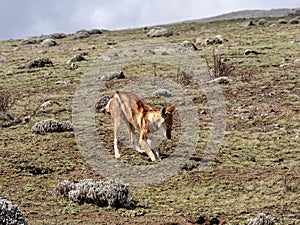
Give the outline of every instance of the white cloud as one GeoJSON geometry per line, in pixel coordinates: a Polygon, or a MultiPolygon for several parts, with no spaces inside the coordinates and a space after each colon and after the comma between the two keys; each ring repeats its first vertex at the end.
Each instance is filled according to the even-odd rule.
{"type": "Polygon", "coordinates": [[[1,4],[0,11],[0,26],[2,29],[0,33],[0,39],[16,38],[21,37],[58,32],[70,33],[80,29],[98,28],[115,29],[131,28],[175,22],[192,19],[198,19],[243,9],[258,9],[287,8],[300,7],[299,0],[269,0],[265,1],[259,0],[209,0],[207,1],[193,0],[112,0],[108,1],[104,0],[29,0],[24,1],[16,0],[0,0],[1,4]]]}

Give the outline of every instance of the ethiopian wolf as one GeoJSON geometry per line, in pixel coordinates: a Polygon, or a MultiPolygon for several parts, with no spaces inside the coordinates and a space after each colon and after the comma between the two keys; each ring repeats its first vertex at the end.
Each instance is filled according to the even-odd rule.
{"type": "Polygon", "coordinates": [[[174,104],[168,107],[164,107],[158,110],[154,109],[148,105],[135,94],[130,92],[121,91],[117,91],[115,95],[109,100],[105,108],[105,112],[111,114],[114,124],[114,145],[115,157],[118,158],[120,157],[120,153],[117,145],[118,141],[118,130],[122,119],[128,127],[130,144],[134,145],[133,135],[135,130],[139,130],[139,144],[144,149],[139,150],[137,145],[137,149],[141,152],[145,152],[149,156],[152,161],[160,160],[158,150],[154,150],[154,154],[151,149],[149,137],[149,134],[153,133],[160,129],[162,129],[165,135],[169,139],[171,139],[171,132],[173,121],[173,113],[175,108],[174,104]]]}

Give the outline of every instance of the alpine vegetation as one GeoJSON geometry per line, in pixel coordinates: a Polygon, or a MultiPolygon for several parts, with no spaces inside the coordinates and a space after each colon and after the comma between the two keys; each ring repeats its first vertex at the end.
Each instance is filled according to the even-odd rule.
{"type": "Polygon", "coordinates": [[[73,131],[73,126],[71,122],[72,121],[60,121],[53,119],[48,119],[36,123],[31,129],[31,132],[38,134],[44,134],[50,132],[60,132],[73,131]]]}
{"type": "Polygon", "coordinates": [[[58,197],[62,197],[69,200],[80,204],[87,203],[95,204],[99,206],[109,206],[117,208],[132,208],[134,204],[132,194],[127,185],[118,181],[110,179],[101,181],[95,181],[91,179],[80,180],[78,183],[73,183],[67,180],[64,180],[59,183],[55,189],[56,194],[58,197]]]}
{"type": "Polygon", "coordinates": [[[28,224],[20,210],[19,211],[18,206],[12,204],[11,202],[4,199],[0,198],[0,224],[15,225],[26,225],[28,224]]]}

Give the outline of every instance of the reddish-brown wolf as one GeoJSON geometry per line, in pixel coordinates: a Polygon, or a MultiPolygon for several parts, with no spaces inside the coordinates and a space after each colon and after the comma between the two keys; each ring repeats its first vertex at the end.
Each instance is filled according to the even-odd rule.
{"type": "Polygon", "coordinates": [[[149,156],[152,161],[160,160],[160,158],[158,150],[151,150],[149,135],[155,132],[161,128],[168,139],[171,139],[171,133],[173,121],[173,113],[175,108],[174,104],[168,107],[164,107],[158,111],[154,109],[148,105],[135,94],[130,92],[121,91],[117,91],[115,95],[109,100],[104,110],[111,115],[113,119],[114,125],[114,145],[115,157],[118,158],[120,157],[120,153],[117,145],[118,139],[118,130],[122,119],[128,127],[130,144],[134,145],[134,138],[133,136],[135,129],[139,131],[139,143],[142,148],[141,150],[137,145],[136,149],[141,152],[145,152],[149,156]]]}

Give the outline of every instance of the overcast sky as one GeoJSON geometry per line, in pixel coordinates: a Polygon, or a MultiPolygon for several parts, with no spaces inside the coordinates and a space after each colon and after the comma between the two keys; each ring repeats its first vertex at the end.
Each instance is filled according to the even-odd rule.
{"type": "Polygon", "coordinates": [[[300,0],[0,0],[0,39],[21,38],[35,35],[57,33],[57,32],[72,33],[80,29],[102,28],[111,30],[132,28],[139,27],[176,22],[192,19],[198,19],[218,15],[224,13],[245,9],[261,9],[284,8],[295,8],[300,7],[300,0]]]}

